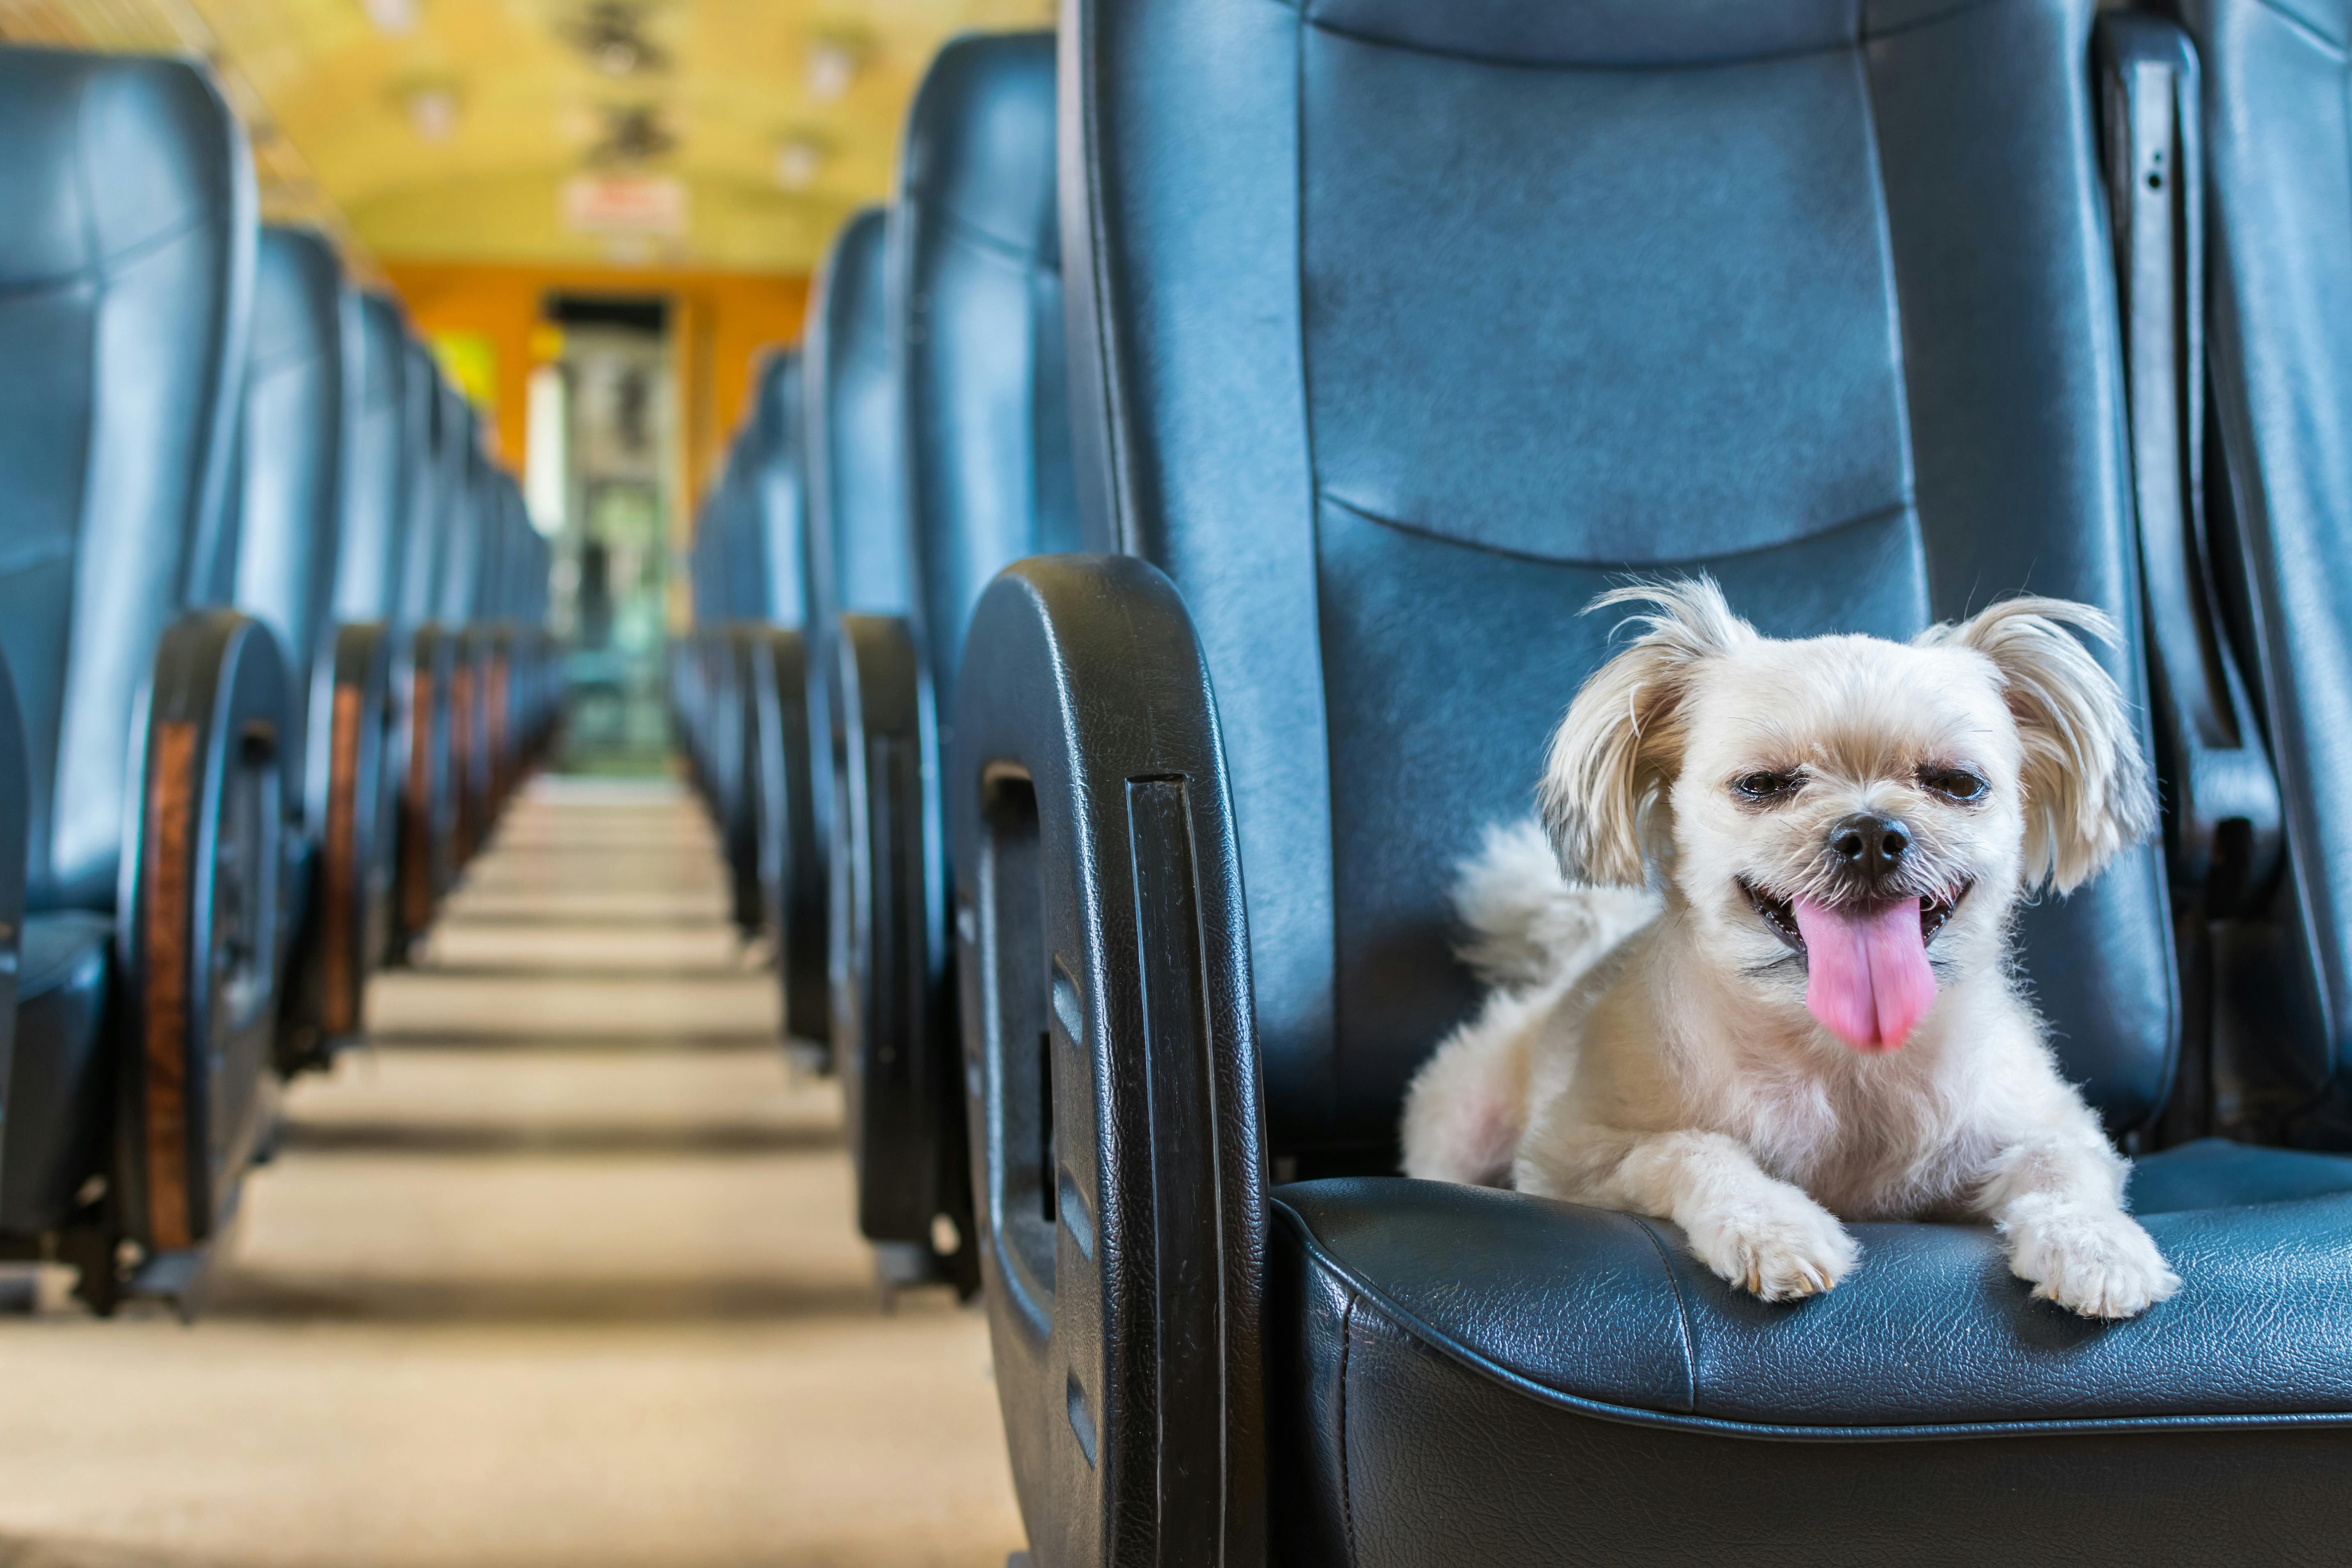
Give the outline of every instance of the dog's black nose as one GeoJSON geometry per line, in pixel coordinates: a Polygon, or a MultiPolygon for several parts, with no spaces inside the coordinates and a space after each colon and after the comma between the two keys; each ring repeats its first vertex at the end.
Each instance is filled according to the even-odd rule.
{"type": "Polygon", "coordinates": [[[1900,822],[1873,814],[1857,814],[1840,820],[1830,832],[1830,848],[1845,869],[1869,879],[1892,872],[1899,866],[1911,843],[1909,832],[1900,822]]]}

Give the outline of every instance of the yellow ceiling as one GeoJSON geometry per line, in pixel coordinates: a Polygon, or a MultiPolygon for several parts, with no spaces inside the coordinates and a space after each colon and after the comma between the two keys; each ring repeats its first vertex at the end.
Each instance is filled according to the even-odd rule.
{"type": "MultiPolygon", "coordinates": [[[[267,211],[324,224],[364,258],[561,264],[611,262],[786,271],[810,269],[844,215],[887,191],[906,104],[939,43],[960,30],[1049,25],[1054,0],[0,0],[0,37],[107,47],[195,49],[212,56],[253,134],[267,211]],[[679,232],[581,233],[566,222],[566,183],[595,169],[682,185],[686,219],[679,232]],[[594,23],[616,19],[658,58],[625,73],[599,68],[594,23]],[[610,145],[633,114],[667,150],[610,145]],[[823,78],[848,63],[846,84],[823,78]]],[[[604,49],[608,67],[627,64],[628,49],[604,49]]]]}

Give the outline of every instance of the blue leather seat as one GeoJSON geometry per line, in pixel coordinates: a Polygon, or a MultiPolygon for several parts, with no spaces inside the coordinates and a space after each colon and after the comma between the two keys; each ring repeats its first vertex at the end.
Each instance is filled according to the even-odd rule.
{"type": "Polygon", "coordinates": [[[911,575],[902,485],[903,422],[889,332],[885,268],[887,222],[885,208],[873,205],[855,215],[835,238],[814,286],[804,352],[807,496],[807,700],[811,731],[813,830],[824,868],[824,899],[810,927],[796,927],[783,960],[788,966],[786,1028],[791,1037],[821,1043],[824,1067],[832,1064],[831,942],[839,929],[830,918],[834,900],[845,896],[847,869],[830,855],[845,735],[834,719],[829,688],[840,619],[845,614],[904,618],[911,608],[911,575]]]}
{"type": "Polygon", "coordinates": [[[801,363],[795,351],[775,349],[756,365],[749,405],[701,510],[689,560],[695,622],[691,658],[676,698],[730,879],[732,918],[743,931],[775,931],[787,1009],[811,1007],[810,990],[823,980],[789,958],[812,947],[808,929],[821,923],[823,885],[811,815],[806,659],[802,637],[806,610],[801,363]]]}
{"type": "Polygon", "coordinates": [[[993,574],[1017,559],[1076,547],[1055,180],[1055,58],[1051,35],[967,36],[941,49],[910,109],[886,264],[904,421],[905,526],[913,570],[910,622],[853,615],[840,617],[832,700],[844,732],[833,857],[846,869],[832,915],[843,969],[832,1015],[835,1058],[845,1077],[860,1226],[869,1240],[920,1249],[967,1289],[977,1279],[961,1089],[962,1056],[954,998],[946,828],[935,780],[949,748],[966,626],[993,574]],[[953,1222],[954,1245],[941,1253],[940,1215],[953,1222]]]}
{"type": "Polygon", "coordinates": [[[488,647],[479,619],[494,479],[490,464],[482,448],[478,417],[457,388],[445,383],[442,396],[455,410],[446,416],[450,427],[462,433],[444,524],[443,557],[437,587],[435,622],[452,645],[452,669],[449,684],[449,783],[454,836],[447,861],[450,879],[469,861],[487,837],[489,787],[487,713],[488,647]]]}
{"type": "Polygon", "coordinates": [[[428,349],[412,338],[407,348],[404,424],[410,465],[394,623],[396,681],[402,688],[403,737],[397,747],[398,820],[395,884],[387,960],[404,963],[430,922],[440,895],[454,879],[455,796],[451,783],[451,680],[455,667],[455,641],[436,621],[448,555],[449,524],[462,478],[465,450],[471,438],[470,415],[446,384],[428,349]]]}
{"type": "Polygon", "coordinates": [[[352,973],[326,976],[320,1007],[328,1046],[362,1029],[363,974],[383,960],[392,938],[400,776],[404,759],[406,678],[396,626],[404,530],[415,475],[415,414],[406,323],[395,301],[369,292],[360,299],[355,397],[341,542],[337,553],[332,613],[338,626],[331,701],[347,687],[362,693],[350,730],[351,766],[343,768],[341,717],[331,711],[327,781],[331,794],[319,808],[334,888],[326,896],[355,931],[357,955],[352,973]],[[333,857],[348,853],[349,873],[333,870],[333,857]],[[383,694],[371,705],[364,693],[377,689],[383,694]]]}
{"type": "Polygon", "coordinates": [[[822,1011],[825,1000],[824,970],[825,872],[816,831],[812,737],[809,700],[807,543],[808,516],[803,358],[797,351],[773,351],[756,368],[753,403],[739,444],[745,493],[741,504],[747,531],[745,579],[755,590],[735,634],[746,676],[745,783],[752,803],[758,920],[774,941],[788,1040],[795,1035],[791,1020],[822,1011]]]}
{"type": "Polygon", "coordinates": [[[126,1288],[176,1294],[233,1209],[265,1108],[261,1087],[277,1001],[275,908],[290,691],[269,631],[230,611],[182,615],[225,527],[253,281],[256,199],[242,135],[209,80],[185,62],[0,48],[0,361],[8,367],[0,453],[0,644],[21,705],[29,797],[25,885],[27,917],[0,1155],[0,1230],[12,1249],[50,1249],[79,1267],[81,1294],[104,1309],[126,1288]]]}
{"type": "MultiPolygon", "coordinates": [[[[331,652],[331,616],[357,395],[358,303],[328,242],[313,232],[267,225],[257,246],[236,466],[236,500],[198,569],[207,578],[205,600],[234,605],[269,627],[299,689],[308,697],[312,673],[331,652]]],[[[310,704],[301,702],[289,717],[291,754],[307,757],[310,704]]],[[[290,804],[299,813],[310,805],[307,794],[290,804]]]]}
{"type": "MultiPolygon", "coordinates": [[[[336,1044],[359,1033],[363,978],[382,943],[379,898],[372,907],[380,926],[372,943],[369,886],[377,874],[376,793],[390,684],[389,647],[379,625],[340,626],[336,605],[347,534],[357,529],[355,572],[383,573],[388,542],[383,479],[358,472],[358,442],[366,396],[361,305],[328,241],[311,231],[268,226],[259,242],[237,460],[235,514],[213,545],[208,598],[251,614],[276,634],[296,694],[286,746],[296,774],[286,926],[290,949],[276,1057],[282,1071],[325,1064],[336,1044]],[[375,516],[352,518],[364,503],[375,516]]],[[[374,374],[378,445],[395,411],[397,384],[374,374]]]]}
{"type": "Polygon", "coordinates": [[[2274,765],[2284,861],[2273,882],[2256,881],[2216,955],[2215,992],[2224,999],[2210,1064],[2210,1124],[2231,1136],[2352,1147],[2352,785],[2343,763],[2352,723],[2352,258],[2344,242],[2352,230],[2352,109],[2344,90],[2352,9],[2340,0],[2258,5],[2231,0],[2179,0],[2179,13],[2201,58],[2210,357],[2215,462],[2205,475],[2206,526],[2232,649],[2248,678],[2274,765]]]}
{"type": "Polygon", "coordinates": [[[528,666],[530,656],[523,602],[528,550],[533,536],[520,491],[512,475],[501,467],[496,473],[487,552],[483,613],[489,625],[491,649],[488,706],[491,774],[490,816],[495,821],[520,779],[529,747],[528,666]]]}
{"type": "Polygon", "coordinates": [[[759,739],[757,678],[750,645],[754,629],[764,623],[767,582],[757,473],[765,455],[755,403],[730,446],[723,469],[706,500],[696,542],[700,559],[696,634],[700,661],[702,775],[730,884],[731,918],[746,935],[760,929],[763,915],[760,874],[760,805],[756,771],[759,739]]]}
{"type": "MultiPolygon", "coordinates": [[[[2122,348],[2093,104],[2089,0],[1436,6],[1382,0],[1077,0],[1061,33],[1073,70],[1062,168],[1081,511],[1105,555],[1029,562],[998,579],[972,621],[950,779],[995,1374],[1029,1539],[1046,1562],[1703,1563],[1732,1551],[1831,1563],[1979,1563],[2013,1540],[2093,1562],[2291,1559],[2333,1535],[2352,1404],[2352,1165],[2196,1143],[2141,1162],[2137,1205],[2188,1284],[2144,1319],[2103,1327],[2032,1301],[1980,1226],[1862,1226],[1865,1266],[1795,1312],[1758,1303],[1692,1265],[1673,1226],[1513,1194],[1388,1178],[1405,1079],[1475,997],[1449,948],[1448,876],[1486,823],[1521,816],[1558,707],[1606,655],[1610,627],[1577,611],[1623,572],[1710,572],[1768,633],[1910,632],[2021,589],[2089,601],[2142,626],[2122,348]]],[[[2168,1089],[2179,1028],[2165,874],[2152,846],[2021,922],[2021,958],[2066,1067],[2119,1139],[2144,1136],[2168,1089]]],[[[2132,693],[2145,687],[2137,638],[2109,663],[2132,693]]]]}

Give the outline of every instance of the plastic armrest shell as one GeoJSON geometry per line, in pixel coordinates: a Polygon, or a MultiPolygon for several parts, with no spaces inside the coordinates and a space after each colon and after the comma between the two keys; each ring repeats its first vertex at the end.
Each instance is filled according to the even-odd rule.
{"type": "Polygon", "coordinates": [[[828,942],[834,1059],[845,1085],[861,1232],[873,1241],[930,1245],[935,1218],[944,1213],[962,1229],[962,1120],[948,1003],[933,987],[933,957],[940,949],[932,860],[937,846],[924,768],[927,687],[910,626],[899,617],[845,614],[835,639],[830,704],[834,723],[835,801],[828,942]]]}
{"type": "Polygon", "coordinates": [[[773,938],[783,995],[786,1037],[818,1041],[829,1038],[825,917],[826,875],[817,828],[808,684],[811,674],[804,634],[798,628],[761,627],[753,644],[756,694],[752,769],[758,780],[759,872],[763,923],[773,938]]]}
{"type": "Polygon", "coordinates": [[[1052,1561],[1262,1563],[1265,1527],[1262,1320],[1265,1233],[1264,1150],[1241,865],[1211,683],[1189,616],[1173,584],[1150,563],[1119,556],[1066,555],[1024,560],[1002,574],[982,597],[966,646],[946,795],[953,817],[971,1138],[999,1391],[1030,1539],[1052,1561]]]}
{"type": "Polygon", "coordinates": [[[324,1065],[337,1044],[362,1032],[364,981],[388,942],[394,798],[387,759],[395,753],[393,638],[383,622],[347,623],[335,627],[331,657],[319,664],[310,694],[309,754],[305,767],[305,820],[318,842],[313,887],[306,906],[306,929],[297,937],[295,1027],[280,1032],[280,1070],[324,1065]]]}
{"type": "Polygon", "coordinates": [[[286,809],[298,786],[295,763],[282,745],[292,693],[275,637],[261,623],[226,609],[190,613],[163,631],[146,698],[136,819],[128,828],[117,947],[126,959],[121,1117],[117,1142],[125,1232],[152,1252],[180,1251],[209,1239],[227,1218],[267,1108],[263,1085],[278,1010],[279,902],[286,809]]]}

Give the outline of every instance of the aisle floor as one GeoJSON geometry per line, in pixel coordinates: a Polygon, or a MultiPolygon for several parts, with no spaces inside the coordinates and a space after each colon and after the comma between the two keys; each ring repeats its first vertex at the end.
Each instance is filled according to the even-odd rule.
{"type": "Polygon", "coordinates": [[[452,900],[419,970],[380,977],[370,996],[373,1044],[288,1095],[284,1152],[250,1182],[238,1233],[194,1327],[155,1313],[98,1323],[64,1306],[47,1279],[43,1310],[0,1325],[0,1568],[508,1565],[997,1568],[1019,1542],[982,1318],[935,1290],[907,1294],[886,1316],[853,1225],[836,1089],[793,1076],[775,1040],[776,986],[728,929],[709,832],[675,785],[547,779],[530,787],[452,900]]]}

